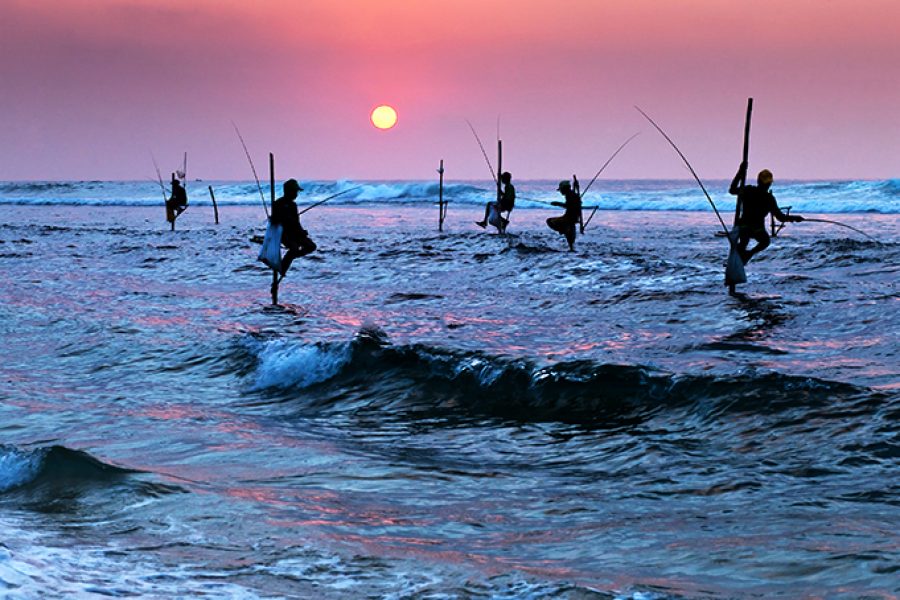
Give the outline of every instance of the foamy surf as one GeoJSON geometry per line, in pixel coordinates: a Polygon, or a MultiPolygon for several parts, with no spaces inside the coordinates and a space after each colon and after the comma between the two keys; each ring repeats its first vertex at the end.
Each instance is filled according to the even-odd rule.
{"type": "Polygon", "coordinates": [[[26,484],[34,480],[40,471],[47,450],[42,449],[27,451],[7,446],[0,446],[0,493],[26,484]]]}
{"type": "MultiPolygon", "coordinates": [[[[900,212],[900,179],[883,180],[835,181],[794,181],[776,182],[773,191],[782,207],[790,206],[794,212],[894,214],[900,212]]],[[[152,182],[92,181],[88,182],[0,182],[0,204],[114,206],[162,206],[163,198],[159,187],[152,182]]],[[[597,183],[584,198],[586,206],[598,205],[605,210],[703,212],[709,211],[708,202],[693,182],[676,180],[605,180],[597,183]]],[[[338,180],[334,181],[301,181],[304,190],[296,200],[300,206],[309,205],[338,193],[343,194],[329,201],[329,205],[428,205],[437,201],[439,191],[437,181],[368,181],[338,180]]],[[[219,206],[254,206],[261,202],[255,182],[200,181],[187,183],[190,205],[212,207],[208,186],[212,186],[219,206]]],[[[449,182],[444,184],[443,197],[452,206],[483,206],[497,192],[490,182],[479,181],[449,182]]],[[[555,189],[558,182],[542,180],[516,180],[518,193],[517,208],[552,209],[547,203],[560,199],[555,189]]],[[[709,180],[708,188],[720,210],[729,211],[734,205],[734,197],[727,194],[728,180],[709,180]]]]}
{"type": "Polygon", "coordinates": [[[257,348],[257,356],[258,364],[252,376],[252,389],[259,390],[270,388],[305,388],[328,380],[336,375],[350,360],[352,351],[349,343],[341,345],[328,346],[320,344],[305,344],[282,339],[263,342],[257,348]]]}

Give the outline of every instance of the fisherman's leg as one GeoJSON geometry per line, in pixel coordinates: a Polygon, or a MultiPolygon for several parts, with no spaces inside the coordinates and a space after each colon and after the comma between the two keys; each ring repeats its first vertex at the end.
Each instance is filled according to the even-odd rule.
{"type": "Polygon", "coordinates": [[[492,202],[488,202],[485,206],[485,212],[484,217],[482,221],[476,221],[475,224],[483,228],[486,228],[491,208],[492,202]]]}
{"type": "Polygon", "coordinates": [[[749,260],[750,253],[747,252],[747,246],[751,238],[749,232],[742,228],[739,231],[739,237],[736,245],[738,254],[744,264],[746,264],[749,260]]]}
{"type": "Polygon", "coordinates": [[[282,277],[284,277],[291,265],[294,259],[302,255],[299,246],[296,244],[292,244],[288,246],[288,250],[282,258],[280,272],[282,277]]]}
{"type": "Polygon", "coordinates": [[[317,249],[317,245],[306,235],[302,235],[297,241],[292,240],[289,244],[284,244],[289,248],[283,257],[281,263],[281,275],[284,276],[290,267],[294,259],[307,255],[313,252],[317,249]]]}
{"type": "Polygon", "coordinates": [[[754,255],[768,247],[770,244],[771,238],[764,228],[753,233],[753,237],[758,243],[747,253],[747,257],[745,261],[745,265],[754,255]]]}
{"type": "Polygon", "coordinates": [[[304,230],[303,234],[298,241],[298,257],[307,255],[313,252],[317,249],[317,245],[309,237],[304,230]]]}
{"type": "Polygon", "coordinates": [[[485,204],[485,208],[484,217],[482,221],[483,223],[487,223],[490,213],[493,202],[488,202],[485,204]]]}
{"type": "Polygon", "coordinates": [[[272,270],[273,279],[270,290],[273,305],[278,305],[278,292],[280,279],[278,271],[272,270]]]}
{"type": "Polygon", "coordinates": [[[575,250],[574,244],[576,237],[576,232],[575,225],[573,222],[566,231],[565,236],[569,246],[569,250],[574,252],[575,250]]]}

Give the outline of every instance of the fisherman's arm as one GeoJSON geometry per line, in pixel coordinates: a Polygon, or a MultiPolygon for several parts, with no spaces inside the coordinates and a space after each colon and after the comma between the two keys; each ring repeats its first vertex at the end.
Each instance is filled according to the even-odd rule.
{"type": "Polygon", "coordinates": [[[771,212],[774,217],[781,222],[801,222],[805,220],[801,215],[788,215],[783,213],[778,206],[774,196],[770,194],[772,206],[771,207],[771,212]]]}
{"type": "Polygon", "coordinates": [[[748,166],[747,162],[742,162],[731,184],[729,189],[729,193],[733,195],[738,195],[740,191],[740,184],[741,180],[745,178],[746,173],[748,166]]]}

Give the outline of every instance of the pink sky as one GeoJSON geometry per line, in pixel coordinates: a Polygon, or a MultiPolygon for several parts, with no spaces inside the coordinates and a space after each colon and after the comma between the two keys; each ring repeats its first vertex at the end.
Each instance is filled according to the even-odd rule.
{"type": "Polygon", "coordinates": [[[518,179],[590,177],[627,136],[643,131],[603,174],[609,178],[689,178],[675,154],[633,108],[636,103],[657,120],[679,144],[703,179],[729,178],[739,163],[746,97],[755,97],[750,169],[771,168],[778,178],[887,178],[900,176],[900,3],[896,0],[567,0],[264,0],[1,0],[0,17],[0,179],[141,179],[154,176],[151,151],[167,172],[188,152],[192,179],[248,179],[251,173],[230,122],[237,122],[261,171],[269,151],[276,154],[279,178],[428,179],[443,157],[449,179],[490,177],[465,120],[472,120],[493,155],[498,115],[505,149],[504,164],[518,179]],[[369,124],[368,113],[379,103],[393,104],[399,114],[398,126],[383,133],[369,124]]]}

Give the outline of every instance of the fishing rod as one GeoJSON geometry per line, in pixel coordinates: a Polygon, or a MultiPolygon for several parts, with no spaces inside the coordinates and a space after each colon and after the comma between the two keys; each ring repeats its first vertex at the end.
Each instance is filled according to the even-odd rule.
{"type": "MultiPolygon", "coordinates": [[[[185,151],[183,159],[183,169],[181,174],[183,181],[183,186],[185,194],[185,202],[187,202],[187,161],[188,153],[185,151]]],[[[182,212],[187,211],[187,206],[186,203],[182,212]]]]}
{"type": "Polygon", "coordinates": [[[630,137],[623,143],[618,148],[603,165],[585,188],[581,195],[583,200],[584,196],[588,191],[599,176],[617,155],[629,143],[641,133],[637,132],[630,137]]]}
{"type": "Polygon", "coordinates": [[[732,238],[722,217],[702,182],[685,156],[671,139],[645,112],[635,105],[636,110],[642,114],[670,144],[675,150],[681,158],[701,188],[713,209],[724,230],[726,236],[733,247],[736,247],[736,243],[732,238]]]}
{"type": "Polygon", "coordinates": [[[493,167],[490,161],[483,145],[478,135],[470,121],[466,120],[466,121],[476,140],[481,150],[483,156],[491,173],[494,183],[497,184],[498,180],[497,176],[494,171],[493,167]]]}
{"type": "Polygon", "coordinates": [[[831,220],[812,218],[808,218],[804,217],[804,222],[818,222],[831,224],[841,226],[852,230],[862,235],[879,244],[881,244],[880,241],[861,230],[850,225],[840,222],[831,220]]]}
{"type": "Polygon", "coordinates": [[[298,213],[298,216],[303,214],[316,207],[332,199],[355,190],[359,189],[364,186],[360,185],[337,193],[330,196],[306,208],[298,213]]]}
{"type": "Polygon", "coordinates": [[[540,200],[523,196],[519,195],[517,199],[522,200],[528,202],[533,202],[550,206],[553,206],[553,203],[550,201],[540,200]]]}
{"type": "Polygon", "coordinates": [[[161,173],[160,169],[151,151],[151,158],[153,162],[158,178],[158,182],[161,188],[164,198],[164,202],[168,202],[168,197],[161,173]]]}
{"type": "Polygon", "coordinates": [[[233,126],[241,143],[251,167],[258,189],[259,194],[268,220],[269,216],[268,210],[265,199],[261,186],[260,181],[250,154],[248,150],[245,142],[236,124],[232,121],[233,126]]]}

